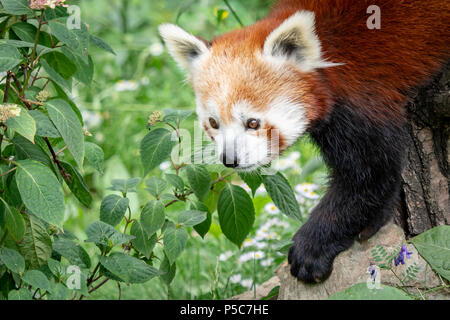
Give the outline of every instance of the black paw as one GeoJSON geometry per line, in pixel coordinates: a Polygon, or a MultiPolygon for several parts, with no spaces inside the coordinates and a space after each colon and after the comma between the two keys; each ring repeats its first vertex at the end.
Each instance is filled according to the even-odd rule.
{"type": "Polygon", "coordinates": [[[337,253],[332,252],[320,244],[322,243],[317,243],[317,239],[305,237],[302,234],[301,228],[294,237],[294,242],[290,249],[288,257],[288,261],[291,267],[291,274],[299,280],[305,283],[318,283],[327,279],[330,275],[332,271],[333,261],[337,253]]]}

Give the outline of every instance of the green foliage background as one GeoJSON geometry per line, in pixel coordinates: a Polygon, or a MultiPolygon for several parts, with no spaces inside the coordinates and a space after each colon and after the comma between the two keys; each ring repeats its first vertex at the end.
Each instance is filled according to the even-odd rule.
{"type": "MultiPolygon", "coordinates": [[[[292,235],[308,217],[308,212],[318,201],[326,186],[327,172],[315,147],[304,137],[279,162],[279,174],[265,177],[239,175],[221,166],[176,166],[167,161],[170,134],[178,131],[179,122],[173,120],[182,117],[181,128],[194,132],[194,94],[185,81],[185,76],[168,55],[157,32],[158,25],[167,22],[177,23],[188,31],[208,39],[243,25],[249,25],[266,14],[272,1],[267,0],[225,1],[219,0],[183,1],[161,0],[91,0],[67,1],[81,7],[82,30],[77,32],[68,31],[56,10],[38,16],[26,6],[28,0],[0,0],[4,7],[0,13],[0,45],[1,91],[6,103],[20,105],[20,116],[9,116],[1,123],[0,208],[0,298],[19,299],[82,299],[224,299],[256,287],[270,278],[278,265],[285,260],[292,235]],[[67,292],[67,265],[76,265],[83,269],[81,287],[74,292],[67,292]],[[28,76],[24,65],[44,71],[44,77],[28,76]],[[159,119],[155,126],[149,126],[149,115],[159,119]],[[242,222],[242,229],[235,228],[231,222],[237,219],[242,222]],[[36,23],[45,30],[36,37],[36,23]],[[236,17],[226,3],[232,4],[236,17]],[[238,200],[230,206],[230,197],[238,200]]],[[[423,254],[448,280],[445,258],[435,259],[436,253],[427,256],[427,250],[441,250],[447,230],[440,229],[438,235],[418,239],[423,254]]],[[[341,297],[353,298],[360,290],[359,286],[341,297]]],[[[2,105],[2,112],[18,108],[2,105]]]]}

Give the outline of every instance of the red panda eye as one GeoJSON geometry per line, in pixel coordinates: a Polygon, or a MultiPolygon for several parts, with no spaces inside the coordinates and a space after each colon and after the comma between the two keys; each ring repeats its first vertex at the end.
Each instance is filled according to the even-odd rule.
{"type": "Polygon", "coordinates": [[[209,118],[209,122],[212,128],[217,129],[219,128],[219,126],[217,122],[214,118],[209,118]]]}
{"type": "Polygon", "coordinates": [[[249,119],[247,122],[247,128],[250,129],[256,130],[259,129],[260,125],[260,121],[256,119],[249,119]]]}

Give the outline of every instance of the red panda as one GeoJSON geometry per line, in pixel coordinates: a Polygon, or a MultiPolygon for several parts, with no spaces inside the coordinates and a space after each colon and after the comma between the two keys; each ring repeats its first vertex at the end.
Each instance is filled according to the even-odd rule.
{"type": "Polygon", "coordinates": [[[250,26],[224,34],[208,42],[194,36],[174,25],[164,24],[159,29],[170,53],[181,67],[188,70],[189,78],[196,95],[197,114],[206,132],[216,143],[225,166],[251,171],[271,161],[306,132],[317,143],[330,170],[329,188],[320,202],[312,211],[308,220],[294,236],[288,259],[294,276],[307,283],[323,281],[330,275],[334,259],[338,253],[349,248],[355,239],[364,240],[373,235],[391,216],[399,196],[400,176],[405,148],[405,106],[413,89],[425,84],[450,61],[450,0],[281,0],[276,3],[267,17],[250,26]],[[370,29],[367,24],[371,4],[379,7],[380,28],[370,29]],[[275,129],[279,138],[279,144],[276,151],[268,140],[275,129]]]}

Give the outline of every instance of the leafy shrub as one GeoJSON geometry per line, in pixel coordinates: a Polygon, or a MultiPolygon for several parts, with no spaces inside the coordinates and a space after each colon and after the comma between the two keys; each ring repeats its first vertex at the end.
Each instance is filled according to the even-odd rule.
{"type": "MultiPolygon", "coordinates": [[[[82,173],[85,166],[89,166],[103,174],[103,150],[94,143],[85,141],[85,136],[90,134],[84,127],[82,116],[71,95],[73,83],[79,82],[87,86],[91,84],[94,66],[88,48],[93,45],[111,53],[115,53],[103,40],[90,34],[87,25],[80,21],[79,28],[72,28],[73,17],[61,6],[32,10],[27,0],[2,0],[2,39],[0,43],[0,72],[3,72],[1,116],[0,217],[0,293],[2,298],[17,299],[81,299],[111,280],[119,283],[144,283],[157,276],[169,286],[176,273],[176,262],[186,245],[191,227],[203,238],[210,229],[213,213],[217,210],[222,233],[239,248],[249,233],[255,219],[255,208],[251,197],[242,187],[232,183],[237,174],[221,166],[196,164],[175,161],[171,151],[181,148],[181,123],[191,112],[166,110],[163,118],[160,113],[153,114],[148,133],[142,140],[140,148],[144,177],[112,181],[110,190],[120,193],[107,195],[101,203],[99,220],[88,225],[85,231],[88,239],[84,242],[95,244],[97,250],[95,256],[90,255],[74,234],[64,228],[65,216],[65,195],[73,194],[82,206],[89,207],[93,198],[82,173]],[[129,196],[142,181],[146,184],[148,193],[154,198],[142,208],[140,214],[132,214],[129,196]],[[167,159],[171,159],[175,174],[167,174],[162,178],[146,176],[167,159]],[[185,208],[168,213],[167,208],[183,202],[185,208]],[[163,248],[158,256],[154,250],[157,245],[163,248]],[[159,267],[155,268],[155,261],[159,261],[159,267]]],[[[300,211],[292,189],[286,179],[280,174],[269,176],[259,175],[240,175],[254,192],[263,183],[276,205],[288,216],[300,219],[300,211]]]]}

